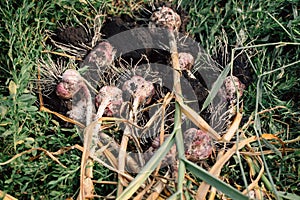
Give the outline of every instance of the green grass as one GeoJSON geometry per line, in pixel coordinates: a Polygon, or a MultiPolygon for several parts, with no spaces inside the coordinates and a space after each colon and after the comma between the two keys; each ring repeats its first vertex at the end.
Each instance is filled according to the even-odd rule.
{"type": "MultiPolygon", "coordinates": [[[[88,8],[84,10],[80,9],[79,17],[78,12],[73,6],[79,8],[82,4],[78,2],[76,5],[69,5],[68,1],[57,1],[52,3],[39,1],[38,2],[30,1],[16,2],[13,5],[11,1],[1,1],[1,47],[1,70],[0,107],[1,111],[0,126],[1,135],[0,140],[1,145],[0,150],[1,163],[7,160],[13,156],[28,149],[36,147],[40,147],[50,151],[56,151],[63,147],[69,146],[82,143],[75,129],[69,130],[61,128],[58,123],[49,115],[42,112],[38,112],[37,102],[37,98],[33,90],[35,82],[34,81],[37,77],[37,61],[42,56],[41,51],[44,50],[43,43],[45,35],[45,30],[55,29],[59,21],[76,24],[75,15],[81,19],[92,14],[88,8]]],[[[23,155],[7,165],[0,166],[1,175],[0,176],[0,190],[5,191],[20,199],[50,199],[54,198],[63,199],[69,197],[75,196],[78,191],[80,168],[81,153],[76,150],[72,150],[59,156],[59,160],[68,167],[65,169],[58,165],[50,158],[41,152],[37,151],[23,155]]],[[[98,165],[96,168],[99,179],[105,180],[109,176],[109,171],[98,165]]],[[[106,187],[100,189],[105,191],[106,187]]]]}
{"type": "MultiPolygon", "coordinates": [[[[247,135],[255,135],[255,127],[258,134],[265,133],[271,133],[277,135],[283,141],[298,137],[300,132],[299,125],[299,76],[300,71],[299,58],[299,42],[300,38],[299,31],[299,26],[300,18],[298,14],[299,6],[296,1],[252,1],[252,3],[230,1],[224,7],[220,8],[217,3],[199,3],[198,8],[193,10],[194,20],[190,28],[191,32],[198,34],[201,42],[211,54],[218,51],[218,45],[214,41],[219,39],[221,44],[228,44],[232,47],[242,46],[248,48],[244,50],[247,55],[252,68],[255,74],[253,84],[250,85],[245,95],[244,110],[247,115],[255,114],[260,111],[278,106],[284,106],[285,108],[274,110],[258,116],[254,122],[254,127],[250,127],[246,132],[247,135]],[[270,45],[279,42],[293,43],[294,44],[280,45],[270,45]],[[261,44],[263,46],[253,46],[261,44]],[[282,70],[275,71],[277,68],[282,70]]],[[[277,190],[299,194],[299,163],[295,160],[299,160],[299,141],[286,145],[286,148],[290,148],[296,151],[284,155],[278,154],[265,156],[266,162],[270,173],[268,177],[272,177],[277,190]]],[[[274,151],[281,146],[272,146],[274,151]]],[[[230,169],[226,174],[235,172],[230,169]]],[[[267,147],[264,149],[271,149],[267,147]]]]}
{"type": "MultiPolygon", "coordinates": [[[[226,3],[222,1],[192,1],[182,0],[180,5],[188,11],[190,19],[187,29],[191,36],[196,38],[209,54],[215,55],[223,45],[228,45],[229,52],[243,52],[247,59],[248,65],[253,70],[253,81],[248,87],[244,97],[244,116],[253,116],[253,123],[243,132],[247,137],[269,133],[274,134],[283,141],[288,141],[299,137],[300,129],[299,121],[300,115],[300,79],[300,9],[298,1],[230,1],[226,3]],[[275,107],[279,108],[260,114],[258,112],[275,107]]],[[[73,4],[63,0],[49,1],[0,1],[0,44],[1,48],[0,61],[0,162],[5,162],[17,154],[32,148],[41,147],[53,153],[63,147],[82,143],[75,129],[62,128],[49,114],[38,111],[34,82],[37,76],[37,61],[44,55],[40,52],[45,49],[44,42],[45,30],[56,30],[58,22],[76,25],[79,21],[91,25],[96,14],[99,9],[104,13],[113,15],[124,14],[132,14],[132,7],[139,4],[129,1],[113,5],[113,1],[77,1],[73,4]]],[[[5,165],[0,165],[0,189],[20,199],[64,199],[70,197],[76,198],[78,193],[80,168],[81,152],[77,150],[71,150],[55,157],[68,168],[65,169],[41,151],[34,151],[24,155],[5,165]]],[[[265,169],[264,178],[259,183],[260,188],[266,188],[270,195],[274,195],[274,187],[279,191],[278,195],[282,197],[283,192],[300,195],[299,187],[300,177],[300,158],[299,140],[285,145],[286,151],[284,155],[278,150],[282,147],[277,140],[267,141],[262,140],[260,144],[251,144],[258,150],[271,150],[275,153],[264,155],[265,169]]],[[[249,168],[245,160],[245,156],[241,153],[241,157],[235,156],[225,165],[221,174],[230,185],[237,184],[244,188],[247,180],[249,185],[249,168]]],[[[98,163],[95,167],[95,180],[116,180],[116,175],[98,163]]],[[[107,191],[112,191],[115,186],[107,185],[96,185],[96,194],[105,195],[107,191]]]]}
{"type": "MultiPolygon", "coordinates": [[[[199,38],[200,42],[210,54],[215,54],[222,44],[228,44],[230,48],[241,47],[237,52],[242,49],[247,56],[254,73],[254,80],[247,90],[245,97],[244,107],[245,113],[249,115],[262,110],[272,108],[276,106],[284,106],[284,109],[278,109],[265,113],[261,118],[259,124],[258,119],[254,122],[259,125],[262,133],[269,133],[276,134],[283,140],[299,137],[299,75],[300,71],[299,58],[300,49],[299,44],[300,40],[299,27],[300,18],[298,13],[299,9],[299,1],[251,1],[247,2],[235,1],[230,1],[222,6],[222,2],[203,2],[198,1],[192,4],[188,1],[182,1],[183,6],[190,10],[191,20],[190,25],[188,28],[192,34],[199,38]],[[284,42],[283,45],[276,44],[272,46],[272,43],[284,42]],[[259,77],[261,80],[261,84],[257,85],[259,77]],[[258,103],[257,107],[254,106],[258,103]]],[[[288,169],[289,163],[284,162],[277,156],[267,156],[267,161],[276,183],[282,187],[291,191],[298,192],[291,186],[300,181],[298,176],[293,176],[291,182],[282,184],[281,180],[288,180],[283,177],[282,169],[288,169]],[[274,160],[277,164],[274,167],[274,160]]],[[[293,165],[287,173],[294,167],[295,174],[300,165],[292,161],[293,165]]],[[[299,143],[290,144],[285,148],[293,148],[297,149],[299,147],[299,143]]],[[[255,135],[252,128],[245,132],[250,135],[255,135]]],[[[296,151],[293,158],[297,160],[298,156],[296,151]]],[[[286,159],[284,155],[282,159],[286,159]]]]}

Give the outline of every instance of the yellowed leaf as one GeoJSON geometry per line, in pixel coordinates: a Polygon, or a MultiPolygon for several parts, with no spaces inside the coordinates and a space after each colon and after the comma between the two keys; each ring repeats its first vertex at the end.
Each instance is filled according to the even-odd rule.
{"type": "Polygon", "coordinates": [[[267,140],[275,139],[275,140],[279,141],[279,142],[282,146],[283,149],[282,154],[286,153],[285,152],[285,143],[278,137],[276,135],[270,134],[264,133],[266,134],[262,134],[262,138],[266,139],[267,140]]]}
{"type": "Polygon", "coordinates": [[[17,86],[14,81],[11,80],[9,83],[9,87],[8,87],[10,95],[13,96],[15,96],[17,93],[17,86]]]}
{"type": "Polygon", "coordinates": [[[224,141],[229,142],[232,138],[238,129],[241,121],[242,119],[242,115],[239,111],[236,115],[236,116],[233,122],[230,127],[227,131],[225,135],[224,133],[223,139],[224,141]]]}
{"type": "Polygon", "coordinates": [[[197,126],[202,130],[207,132],[212,138],[218,141],[221,141],[222,139],[218,133],[201,117],[198,113],[191,108],[185,104],[181,102],[177,102],[180,104],[182,112],[183,112],[186,117],[190,120],[197,126]]]}
{"type": "Polygon", "coordinates": [[[87,4],[87,1],[83,0],[79,0],[80,3],[87,4]]]}
{"type": "Polygon", "coordinates": [[[8,108],[4,106],[0,106],[0,114],[2,118],[5,116],[8,110],[8,108]]]}
{"type": "Polygon", "coordinates": [[[5,193],[4,192],[0,190],[0,198],[4,200],[17,200],[17,199],[10,195],[5,193]]]}
{"type": "Polygon", "coordinates": [[[24,142],[24,140],[20,140],[16,142],[16,145],[23,144],[24,142]]]}
{"type": "Polygon", "coordinates": [[[92,195],[93,197],[94,190],[94,186],[92,181],[91,178],[85,178],[84,183],[84,190],[85,196],[91,197],[92,195]]]}

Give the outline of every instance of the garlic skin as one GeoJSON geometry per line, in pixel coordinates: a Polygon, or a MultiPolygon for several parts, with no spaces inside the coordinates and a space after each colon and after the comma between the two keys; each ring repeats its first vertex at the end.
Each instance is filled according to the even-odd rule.
{"type": "Polygon", "coordinates": [[[191,70],[193,66],[195,61],[194,62],[194,57],[189,53],[184,52],[180,52],[178,55],[179,63],[181,70],[191,70]]]}
{"type": "Polygon", "coordinates": [[[71,99],[74,95],[74,94],[78,92],[80,88],[80,83],[82,82],[82,78],[81,76],[76,70],[72,69],[69,69],[65,71],[62,76],[62,81],[58,84],[56,88],[56,92],[57,96],[61,98],[66,100],[71,99]]]}
{"type": "Polygon", "coordinates": [[[178,31],[181,25],[181,19],[179,15],[170,8],[168,7],[162,6],[164,7],[159,8],[159,10],[153,13],[150,19],[149,28],[157,28],[155,27],[166,28],[170,30],[177,31],[178,31]]]}
{"type": "Polygon", "coordinates": [[[123,102],[122,94],[122,90],[114,86],[103,86],[99,91],[99,92],[95,98],[95,104],[97,109],[105,109],[103,114],[104,114],[109,117],[110,117],[114,116],[118,114],[120,110],[120,108],[123,102]],[[101,106],[102,104],[102,108],[100,108],[101,106]]]}
{"type": "Polygon", "coordinates": [[[239,98],[242,97],[245,86],[237,77],[233,76],[229,76],[224,79],[225,92],[225,98],[229,101],[233,100],[237,98],[237,93],[239,96],[239,98]]]}
{"type": "Polygon", "coordinates": [[[143,77],[139,76],[133,76],[131,79],[125,82],[122,88],[122,90],[128,92],[138,104],[146,104],[150,103],[151,100],[153,95],[154,95],[155,91],[153,84],[150,82],[145,80],[143,77]]]}

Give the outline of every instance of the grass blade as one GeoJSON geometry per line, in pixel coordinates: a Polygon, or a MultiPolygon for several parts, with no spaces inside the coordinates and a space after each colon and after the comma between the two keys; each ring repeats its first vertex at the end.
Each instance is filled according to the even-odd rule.
{"type": "MultiPolygon", "coordinates": [[[[183,141],[184,141],[181,126],[181,111],[180,106],[177,102],[175,106],[176,110],[175,117],[175,124],[174,124],[176,132],[175,138],[177,151],[178,153],[178,158],[183,158],[185,157],[185,153],[183,141]]],[[[178,170],[177,185],[177,190],[180,194],[180,199],[183,199],[183,186],[184,182],[185,172],[186,171],[184,162],[180,159],[179,162],[178,170]]]]}
{"type": "Polygon", "coordinates": [[[239,191],[231,186],[227,184],[210,174],[205,170],[192,162],[191,162],[184,158],[185,159],[182,159],[185,163],[187,169],[193,173],[194,175],[211,185],[230,197],[230,198],[235,199],[244,200],[248,200],[248,197],[244,195],[239,191]]]}
{"type": "Polygon", "coordinates": [[[212,104],[212,102],[214,98],[217,94],[223,83],[226,77],[229,72],[230,68],[230,65],[227,65],[223,71],[221,73],[214,84],[212,89],[211,90],[204,103],[203,104],[203,105],[200,112],[202,112],[211,102],[212,104]]]}
{"type": "Polygon", "coordinates": [[[167,138],[163,144],[151,158],[136,177],[116,200],[120,200],[129,199],[138,189],[151,174],[169,151],[174,144],[175,142],[174,136],[176,131],[173,131],[171,135],[167,138]]]}
{"type": "Polygon", "coordinates": [[[198,127],[202,130],[207,132],[212,138],[218,141],[222,140],[222,139],[218,133],[201,117],[198,113],[187,105],[181,102],[178,102],[181,107],[181,109],[185,116],[191,121],[198,127]]]}
{"type": "MultiPolygon", "coordinates": [[[[261,105],[262,100],[263,82],[263,77],[261,76],[258,77],[257,85],[257,89],[256,100],[255,109],[254,128],[255,133],[258,139],[262,134],[262,130],[260,118],[258,114],[259,105],[261,105]]],[[[279,199],[279,196],[271,174],[268,167],[265,156],[264,157],[262,145],[260,140],[257,140],[258,142],[259,149],[261,153],[262,159],[264,163],[266,172],[267,174],[272,187],[272,191],[276,197],[276,199],[279,199]]]]}
{"type": "Polygon", "coordinates": [[[282,192],[283,191],[278,191],[279,196],[285,199],[292,200],[300,199],[300,196],[292,193],[282,192]]]}
{"type": "MultiPolygon", "coordinates": [[[[175,124],[173,132],[170,135],[165,141],[159,149],[155,153],[143,168],[139,174],[136,177],[129,185],[124,191],[117,199],[129,199],[138,189],[150,175],[156,168],[172,147],[174,145],[175,141],[174,135],[178,132],[181,133],[181,123],[177,123],[181,121],[181,112],[180,108],[178,104],[176,104],[175,117],[175,124]]],[[[182,180],[180,180],[181,188],[183,184],[183,183],[185,169],[184,166],[184,162],[183,164],[183,168],[181,167],[184,171],[181,170],[180,174],[178,176],[183,176],[182,180]]],[[[183,147],[179,145],[180,150],[184,152],[184,148],[183,147]]],[[[182,139],[182,133],[181,135],[175,137],[181,137],[182,139]]]]}

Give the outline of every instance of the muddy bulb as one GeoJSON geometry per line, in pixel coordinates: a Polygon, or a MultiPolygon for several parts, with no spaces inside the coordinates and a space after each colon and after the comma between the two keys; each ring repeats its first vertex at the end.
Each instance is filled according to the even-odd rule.
{"type": "Polygon", "coordinates": [[[181,25],[181,20],[179,15],[170,8],[168,7],[162,6],[164,7],[159,8],[159,10],[153,13],[150,19],[151,19],[151,23],[150,21],[149,26],[151,28],[159,27],[162,28],[166,28],[170,30],[176,30],[178,31],[181,25]]]}
{"type": "MultiPolygon", "coordinates": [[[[168,152],[166,156],[162,161],[162,167],[164,167],[168,165],[172,165],[170,166],[175,167],[177,164],[177,158],[176,145],[173,145],[169,152],[168,152]]],[[[160,145],[160,136],[157,136],[152,142],[151,147],[147,150],[145,154],[146,160],[149,160],[158,149],[159,149],[160,145]]],[[[164,141],[170,136],[168,135],[164,135],[164,141]]]]}
{"type": "Polygon", "coordinates": [[[191,70],[194,64],[194,57],[189,53],[182,52],[178,54],[179,63],[181,70],[191,70]]]}
{"type": "MultiPolygon", "coordinates": [[[[153,139],[155,140],[153,140],[151,145],[153,149],[158,149],[160,146],[160,137],[159,136],[155,138],[153,139]]],[[[166,137],[165,138],[166,140],[166,137]]]]}
{"type": "MultiPolygon", "coordinates": [[[[212,153],[213,149],[212,142],[213,142],[210,136],[205,132],[201,130],[199,130],[195,128],[189,128],[191,129],[186,130],[183,135],[184,143],[185,155],[187,159],[196,163],[200,162],[200,161],[208,158],[212,153]]],[[[176,160],[176,145],[174,145],[171,149],[171,151],[167,154],[165,159],[164,160],[166,163],[175,165],[174,164],[177,162],[173,162],[176,160]]],[[[160,146],[160,140],[159,136],[152,141],[152,145],[149,150],[148,152],[150,151],[155,152],[160,146]]],[[[164,138],[166,140],[168,136],[166,134],[164,138]]]]}
{"type": "Polygon", "coordinates": [[[94,63],[99,67],[110,65],[113,61],[114,57],[114,52],[113,48],[110,43],[106,42],[101,42],[93,48],[93,49],[88,55],[85,60],[85,62],[90,63],[94,63]]]}
{"type": "Polygon", "coordinates": [[[62,81],[58,84],[56,88],[56,92],[57,96],[63,99],[71,99],[76,92],[80,89],[80,83],[82,82],[82,78],[78,72],[76,70],[72,69],[69,69],[65,71],[62,76],[62,81]]]}
{"type": "Polygon", "coordinates": [[[238,94],[240,98],[241,97],[242,97],[244,89],[245,89],[245,85],[242,83],[241,82],[237,77],[233,76],[227,76],[224,81],[225,91],[225,95],[226,99],[230,101],[231,100],[236,99],[236,94],[238,94]]]}
{"type": "Polygon", "coordinates": [[[123,91],[127,91],[139,104],[146,104],[150,103],[150,102],[155,91],[154,92],[154,87],[152,83],[148,81],[146,81],[143,77],[139,76],[133,76],[130,80],[126,81],[123,86],[123,91]]]}
{"type": "Polygon", "coordinates": [[[121,106],[123,102],[122,95],[122,90],[114,86],[105,86],[101,88],[98,94],[95,99],[95,102],[97,109],[104,109],[103,115],[104,114],[110,117],[114,116],[118,114],[121,106]]]}
{"type": "Polygon", "coordinates": [[[205,132],[201,130],[198,130],[194,128],[191,128],[186,131],[185,131],[183,136],[184,138],[185,155],[187,159],[194,162],[198,162],[209,157],[212,153],[213,148],[212,145],[212,140],[209,135],[205,132]]]}

